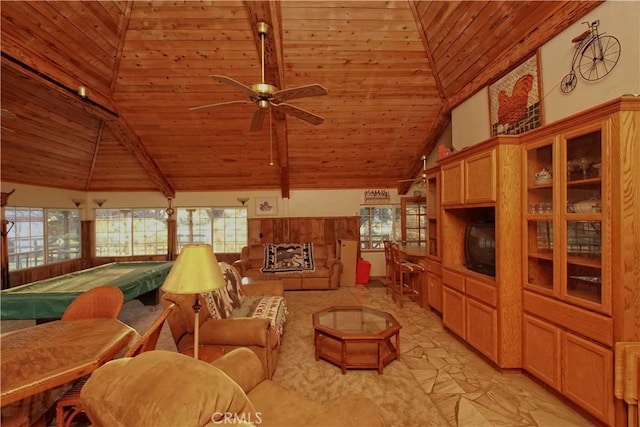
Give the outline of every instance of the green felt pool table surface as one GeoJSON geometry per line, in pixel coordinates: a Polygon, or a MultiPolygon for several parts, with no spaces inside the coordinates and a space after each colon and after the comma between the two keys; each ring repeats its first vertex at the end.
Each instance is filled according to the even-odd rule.
{"type": "Polygon", "coordinates": [[[60,318],[69,303],[81,293],[94,287],[107,284],[119,287],[123,291],[125,303],[155,290],[161,286],[169,272],[173,263],[169,261],[144,262],[121,262],[111,263],[11,288],[0,291],[0,319],[53,319],[60,318]]]}

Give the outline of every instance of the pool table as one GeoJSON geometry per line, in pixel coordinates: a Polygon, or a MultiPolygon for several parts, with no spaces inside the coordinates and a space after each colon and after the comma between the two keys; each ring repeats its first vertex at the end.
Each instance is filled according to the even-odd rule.
{"type": "Polygon", "coordinates": [[[31,319],[59,319],[70,302],[83,292],[94,287],[107,284],[119,287],[123,291],[125,303],[136,298],[148,305],[154,305],[158,303],[158,297],[159,289],[168,274],[173,262],[169,261],[141,261],[139,262],[115,262],[43,280],[30,283],[0,291],[0,319],[4,320],[31,319]]]}

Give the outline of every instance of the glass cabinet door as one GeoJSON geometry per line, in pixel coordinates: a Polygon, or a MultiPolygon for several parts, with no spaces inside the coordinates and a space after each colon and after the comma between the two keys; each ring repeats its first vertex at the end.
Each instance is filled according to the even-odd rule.
{"type": "Polygon", "coordinates": [[[426,211],[426,197],[406,197],[401,199],[402,221],[402,241],[404,245],[426,246],[427,242],[426,211]]]}
{"type": "Polygon", "coordinates": [[[554,218],[554,185],[556,181],[554,175],[554,140],[549,140],[531,147],[525,151],[525,178],[526,192],[525,235],[527,258],[525,267],[526,271],[525,287],[544,293],[554,293],[554,218]]]}
{"type": "Polygon", "coordinates": [[[589,307],[602,308],[603,299],[602,248],[603,222],[603,202],[602,171],[603,160],[602,149],[602,129],[596,129],[585,133],[565,137],[563,141],[563,163],[566,169],[562,172],[566,175],[563,198],[564,207],[562,215],[563,241],[566,248],[565,261],[563,267],[564,284],[563,297],[580,305],[589,307]]]}
{"type": "Polygon", "coordinates": [[[440,204],[439,200],[440,196],[439,187],[439,170],[438,173],[429,174],[426,178],[426,197],[427,225],[428,247],[428,254],[433,257],[439,259],[440,257],[439,212],[440,208],[440,204]]]}

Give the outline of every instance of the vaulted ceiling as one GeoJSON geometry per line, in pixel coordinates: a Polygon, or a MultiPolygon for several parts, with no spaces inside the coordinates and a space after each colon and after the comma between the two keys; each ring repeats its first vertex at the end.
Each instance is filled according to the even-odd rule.
{"type": "Polygon", "coordinates": [[[396,188],[405,193],[422,168],[421,155],[428,154],[449,123],[451,110],[513,67],[555,35],[597,6],[598,2],[532,1],[183,1],[3,1],[1,25],[2,181],[86,191],[159,191],[169,198],[182,191],[279,190],[284,198],[297,189],[396,188]],[[248,87],[261,81],[261,45],[256,23],[265,22],[271,27],[265,39],[265,81],[281,90],[316,83],[326,87],[328,95],[290,100],[291,104],[324,118],[319,126],[274,110],[257,133],[249,130],[256,105],[237,105],[191,112],[189,107],[248,99],[243,91],[215,80],[210,75],[226,75],[248,87]],[[86,87],[86,98],[78,94],[79,86],[86,87]]]}

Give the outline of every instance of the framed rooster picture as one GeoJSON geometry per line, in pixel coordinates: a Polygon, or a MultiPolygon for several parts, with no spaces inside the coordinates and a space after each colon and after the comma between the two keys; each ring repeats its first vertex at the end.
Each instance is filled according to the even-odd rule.
{"type": "Polygon", "coordinates": [[[532,56],[489,87],[489,95],[491,130],[491,135],[517,135],[538,127],[543,123],[542,108],[542,101],[540,97],[540,88],[537,55],[532,56]]]}

